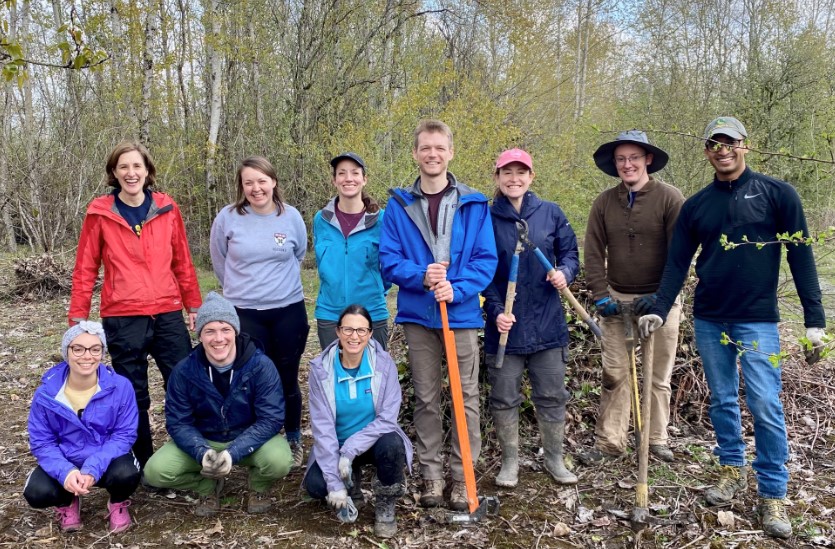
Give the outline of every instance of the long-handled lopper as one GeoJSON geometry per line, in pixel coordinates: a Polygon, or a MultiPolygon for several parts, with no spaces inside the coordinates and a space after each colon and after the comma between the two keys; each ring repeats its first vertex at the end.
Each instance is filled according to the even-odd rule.
{"type": "Polygon", "coordinates": [[[452,401],[466,488],[469,514],[458,514],[451,517],[450,522],[477,522],[488,514],[497,515],[499,508],[499,500],[495,497],[478,497],[465,411],[460,373],[457,357],[457,351],[454,334],[450,328],[446,302],[442,301],[439,303],[442,322],[444,343],[446,352],[452,401]]]}
{"type": "MultiPolygon", "coordinates": [[[[602,342],[602,333],[598,325],[584,308],[577,300],[568,287],[560,289],[561,295],[566,299],[589,327],[590,330],[597,339],[602,342]]],[[[517,222],[517,228],[519,232],[519,239],[531,250],[532,250],[546,271],[550,277],[551,271],[557,271],[540,249],[529,239],[527,223],[523,220],[517,222]]]]}
{"type": "MultiPolygon", "coordinates": [[[[524,248],[521,233],[522,227],[520,223],[517,223],[517,230],[519,231],[520,237],[517,241],[513,257],[512,257],[509,271],[504,313],[506,315],[511,315],[516,295],[516,287],[518,278],[519,258],[520,254],[524,248]]],[[[495,368],[501,368],[503,363],[509,332],[500,335],[496,359],[495,368]]]]}

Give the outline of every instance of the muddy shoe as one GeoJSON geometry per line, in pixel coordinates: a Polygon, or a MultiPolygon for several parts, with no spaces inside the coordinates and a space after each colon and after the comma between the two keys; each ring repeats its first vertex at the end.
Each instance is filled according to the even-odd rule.
{"type": "Polygon", "coordinates": [[[289,441],[291,452],[292,461],[291,464],[291,470],[301,469],[304,465],[304,448],[301,440],[296,441],[289,441]]]}
{"type": "Polygon", "coordinates": [[[420,497],[420,504],[424,507],[440,507],[444,503],[443,492],[445,485],[444,480],[424,480],[424,490],[420,497]]]}
{"type": "Polygon", "coordinates": [[[770,536],[780,538],[787,538],[791,536],[792,532],[792,527],[788,516],[785,509],[784,501],[780,499],[760,498],[760,502],[758,505],[758,513],[761,519],[762,528],[765,533],[770,536]]]}
{"type": "Polygon", "coordinates": [[[204,496],[201,496],[197,504],[194,509],[194,515],[201,517],[209,517],[214,515],[220,511],[220,497],[225,481],[224,479],[218,479],[214,491],[208,495],[204,496]]]}
{"type": "Polygon", "coordinates": [[[467,511],[469,508],[466,486],[464,482],[453,481],[452,490],[450,495],[449,508],[454,511],[467,511]]]}
{"type": "Polygon", "coordinates": [[[272,500],[267,491],[263,492],[259,492],[251,491],[249,495],[247,506],[247,512],[250,514],[262,514],[267,512],[270,508],[272,504],[272,500]]]}
{"type": "Polygon", "coordinates": [[[719,479],[716,485],[708,489],[705,493],[705,498],[708,504],[713,505],[724,505],[731,501],[737,492],[744,492],[747,488],[747,480],[749,469],[748,465],[739,467],[735,466],[721,466],[719,479]]]}
{"type": "Polygon", "coordinates": [[[617,459],[621,455],[605,453],[596,447],[591,447],[590,449],[577,453],[577,460],[582,464],[586,466],[592,466],[599,465],[607,461],[617,459]]]}
{"type": "Polygon", "coordinates": [[[649,450],[652,455],[665,462],[670,463],[675,461],[675,457],[671,449],[667,445],[661,444],[649,444],[649,450]]]}

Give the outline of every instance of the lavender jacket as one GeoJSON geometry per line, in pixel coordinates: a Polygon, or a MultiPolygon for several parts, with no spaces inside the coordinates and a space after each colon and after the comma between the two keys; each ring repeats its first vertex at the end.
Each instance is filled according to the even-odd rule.
{"type": "Polygon", "coordinates": [[[338,340],[325,348],[323,352],[311,361],[309,379],[309,413],[314,439],[313,448],[308,461],[308,472],[314,461],[318,463],[323,473],[329,492],[346,489],[338,472],[338,464],[340,457],[344,456],[351,460],[370,449],[382,435],[395,431],[402,439],[405,447],[407,464],[411,473],[413,446],[397,422],[402,398],[397,369],[390,355],[377,344],[375,340],[370,339],[367,349],[372,372],[371,385],[372,395],[376,417],[365,427],[348,438],[340,449],[335,428],[335,384],[333,363],[338,351],[338,340]]]}

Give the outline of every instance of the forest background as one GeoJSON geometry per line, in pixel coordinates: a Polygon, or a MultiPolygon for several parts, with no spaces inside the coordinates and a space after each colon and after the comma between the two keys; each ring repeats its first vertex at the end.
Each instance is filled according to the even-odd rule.
{"type": "Polygon", "coordinates": [[[747,126],[755,153],[745,157],[754,168],[791,182],[802,195],[813,231],[835,224],[832,183],[835,136],[835,0],[526,0],[522,1],[214,0],[0,0],[0,207],[0,250],[73,251],[88,201],[103,192],[104,158],[122,138],[138,138],[149,146],[158,168],[158,188],[174,196],[184,212],[194,256],[206,264],[209,228],[217,210],[233,198],[235,169],[243,156],[262,154],[275,163],[286,198],[309,221],[333,193],[327,160],[341,151],[354,150],[367,159],[370,194],[384,202],[387,188],[410,184],[417,173],[411,155],[412,131],[420,117],[438,117],[454,130],[456,155],[450,168],[461,180],[491,195],[493,160],[502,149],[518,145],[533,153],[537,175],[534,190],[561,205],[581,237],[593,196],[614,182],[595,168],[591,152],[622,129],[642,128],[672,159],[660,176],[689,195],[710,181],[711,170],[703,155],[702,129],[715,115],[735,115],[747,126]]]}

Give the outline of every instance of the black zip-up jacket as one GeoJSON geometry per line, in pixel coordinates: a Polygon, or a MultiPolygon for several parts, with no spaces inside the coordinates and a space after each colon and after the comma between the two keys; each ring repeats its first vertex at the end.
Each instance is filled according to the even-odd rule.
{"type": "MultiPolygon", "coordinates": [[[[776,294],[783,245],[769,244],[759,249],[753,243],[726,250],[719,240],[725,234],[730,242],[773,242],[782,233],[809,235],[800,197],[791,185],[746,168],[740,178],[732,182],[716,180],[685,201],[676,224],[656,303],[651,312],[665,318],[688,273],[691,261],[699,246],[701,250],[696,262],[697,285],[694,303],[694,317],[704,320],[735,323],[780,321],[776,294]]],[[[821,293],[811,246],[803,244],[787,244],[787,258],[803,310],[806,327],[825,327],[825,317],[821,293]]]]}

